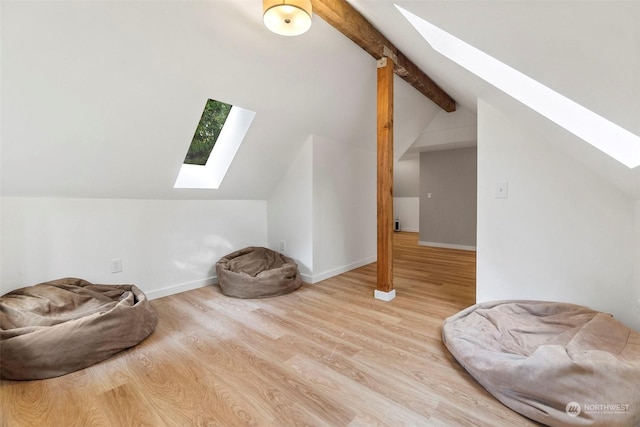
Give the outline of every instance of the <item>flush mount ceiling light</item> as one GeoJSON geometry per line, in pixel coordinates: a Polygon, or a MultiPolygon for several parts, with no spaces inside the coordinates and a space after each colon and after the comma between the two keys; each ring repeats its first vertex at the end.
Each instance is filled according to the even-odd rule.
{"type": "Polygon", "coordinates": [[[264,17],[263,18],[265,26],[274,33],[286,36],[295,36],[305,33],[310,28],[311,24],[312,9],[311,0],[263,0],[264,17]]]}

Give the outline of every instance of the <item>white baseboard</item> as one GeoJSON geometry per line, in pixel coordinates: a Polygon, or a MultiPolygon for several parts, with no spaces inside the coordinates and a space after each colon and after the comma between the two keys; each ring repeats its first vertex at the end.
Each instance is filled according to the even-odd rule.
{"type": "Polygon", "coordinates": [[[402,232],[409,232],[418,233],[419,231],[419,229],[409,228],[405,228],[401,227],[400,230],[402,232]]]}
{"type": "Polygon", "coordinates": [[[375,291],[374,289],[374,298],[380,300],[385,301],[389,301],[393,300],[396,296],[396,290],[394,289],[388,292],[384,292],[376,289],[375,291]]]}
{"type": "Polygon", "coordinates": [[[476,251],[476,247],[474,246],[463,245],[453,244],[438,243],[432,242],[427,242],[419,241],[418,244],[422,246],[436,247],[440,248],[455,249],[472,251],[476,251]]]}
{"type": "MultiPolygon", "coordinates": [[[[309,283],[316,283],[329,278],[349,271],[371,263],[376,262],[377,258],[375,257],[370,257],[363,260],[359,261],[337,268],[316,275],[310,276],[312,277],[306,276],[310,279],[309,283]]],[[[304,275],[303,278],[304,281],[304,275]]]]}
{"type": "MultiPolygon", "coordinates": [[[[191,282],[170,286],[164,288],[146,292],[147,298],[151,300],[179,293],[219,283],[216,275],[202,280],[191,282]]],[[[371,257],[366,259],[359,261],[316,275],[301,274],[301,277],[304,282],[313,284],[329,278],[371,263],[376,261],[376,257],[371,257]]]]}
{"type": "Polygon", "coordinates": [[[213,276],[205,279],[171,286],[166,287],[161,289],[150,291],[145,293],[150,301],[151,300],[175,294],[211,285],[218,283],[217,277],[213,276]]]}

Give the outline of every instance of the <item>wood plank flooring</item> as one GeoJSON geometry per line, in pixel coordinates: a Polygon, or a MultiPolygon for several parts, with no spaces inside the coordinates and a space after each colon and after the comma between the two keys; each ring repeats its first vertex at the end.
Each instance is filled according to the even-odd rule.
{"type": "Polygon", "coordinates": [[[155,332],[143,343],[89,368],[58,378],[30,382],[0,381],[1,426],[305,426],[531,426],[536,424],[505,407],[478,385],[452,358],[441,342],[441,324],[444,318],[475,302],[475,252],[418,247],[416,233],[395,233],[394,239],[396,299],[388,303],[372,299],[376,283],[375,263],[313,285],[306,285],[292,294],[264,300],[240,300],[223,296],[216,285],[152,301],[161,319],[155,332]]]}

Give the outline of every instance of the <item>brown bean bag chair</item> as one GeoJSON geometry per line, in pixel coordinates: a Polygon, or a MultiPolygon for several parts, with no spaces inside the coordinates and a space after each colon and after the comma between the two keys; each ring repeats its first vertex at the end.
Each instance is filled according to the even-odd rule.
{"type": "Polygon", "coordinates": [[[220,259],[216,264],[216,270],[220,287],[223,294],[234,297],[243,298],[261,298],[277,296],[293,292],[303,284],[295,261],[275,251],[262,247],[248,247],[229,254],[220,259]]]}
{"type": "Polygon", "coordinates": [[[143,292],[133,285],[95,285],[81,279],[65,278],[15,290],[0,297],[0,378],[15,380],[29,380],[56,377],[84,368],[101,361],[122,350],[135,345],[144,339],[154,330],[157,323],[156,313],[143,292]]]}
{"type": "Polygon", "coordinates": [[[476,304],[445,320],[443,327],[443,339],[448,349],[457,360],[477,381],[506,406],[532,419],[551,426],[640,426],[640,334],[615,320],[609,315],[573,304],[535,301],[501,301],[476,304]]]}

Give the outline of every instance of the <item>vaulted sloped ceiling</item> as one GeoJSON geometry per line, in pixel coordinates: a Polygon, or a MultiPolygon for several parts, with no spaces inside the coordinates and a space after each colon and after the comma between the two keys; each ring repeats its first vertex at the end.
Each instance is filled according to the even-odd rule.
{"type": "MultiPolygon", "coordinates": [[[[132,198],[181,198],[266,199],[309,135],[316,134],[375,150],[375,60],[316,16],[312,30],[303,36],[288,38],[270,33],[262,23],[262,1],[210,1],[206,2],[2,2],[2,195],[132,198]],[[213,98],[249,109],[257,113],[248,134],[219,190],[173,190],[173,185],[207,98],[213,98]]],[[[399,111],[405,111],[417,136],[435,111],[430,102],[407,85],[398,84],[399,111]]],[[[416,136],[403,137],[410,142],[416,136]]]]}
{"type": "Polygon", "coordinates": [[[435,79],[461,103],[467,107],[475,105],[475,98],[492,92],[481,81],[433,50],[396,10],[394,3],[402,7],[559,92],[636,133],[640,133],[638,114],[640,106],[640,84],[637,78],[640,65],[640,1],[535,1],[461,1],[433,0],[425,1],[403,0],[388,1],[350,0],[351,4],[370,20],[401,49],[408,52],[416,64],[435,79]]]}
{"type": "MultiPolygon", "coordinates": [[[[404,0],[388,1],[350,0],[352,4],[399,48],[430,76],[465,109],[475,112],[477,97],[500,105],[518,122],[533,130],[561,151],[584,164],[633,198],[640,199],[640,168],[629,169],[491,86],[433,50],[415,30],[396,14],[394,3],[426,20],[613,122],[640,136],[640,3],[636,1],[456,1],[439,0],[421,1],[404,0]]],[[[425,143],[423,134],[411,149],[416,150],[425,143]]]]}
{"type": "MultiPolygon", "coordinates": [[[[1,183],[3,196],[151,198],[266,199],[308,136],[313,134],[364,147],[375,148],[375,60],[316,15],[310,32],[290,39],[270,33],[261,22],[261,0],[171,1],[1,2],[1,183]],[[177,190],[172,187],[207,98],[213,98],[254,110],[257,116],[220,190],[177,190]]],[[[631,131],[640,135],[640,2],[541,1],[396,1],[399,5],[525,73],[631,131]]],[[[496,90],[431,49],[388,0],[348,0],[417,65],[453,97],[462,109],[474,113],[477,97],[503,99],[496,90]]],[[[396,77],[396,156],[406,151],[421,137],[439,110],[431,102],[396,77]]],[[[578,143],[571,153],[612,179],[626,184],[635,172],[622,171],[578,143]]]]}

